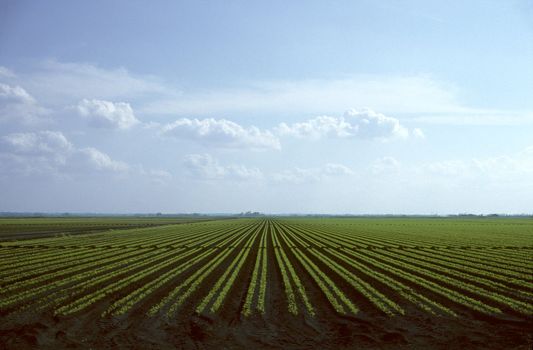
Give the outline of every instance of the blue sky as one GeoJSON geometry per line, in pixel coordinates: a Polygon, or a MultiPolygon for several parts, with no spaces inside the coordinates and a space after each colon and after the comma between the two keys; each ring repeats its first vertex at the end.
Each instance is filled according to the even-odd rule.
{"type": "Polygon", "coordinates": [[[475,1],[463,2],[389,1],[153,2],[128,1],[56,2],[3,1],[0,7],[0,211],[178,212],[233,212],[253,210],[275,213],[389,213],[530,212],[533,202],[533,5],[528,1],[475,1]]]}

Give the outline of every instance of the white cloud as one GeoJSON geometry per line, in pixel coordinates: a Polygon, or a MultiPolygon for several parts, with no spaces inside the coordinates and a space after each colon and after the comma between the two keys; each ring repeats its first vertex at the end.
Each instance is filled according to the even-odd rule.
{"type": "Polygon", "coordinates": [[[371,173],[378,175],[379,174],[392,174],[397,172],[401,168],[401,163],[392,157],[387,156],[375,160],[370,166],[371,173]]]}
{"type": "Polygon", "coordinates": [[[324,166],[322,172],[325,174],[329,176],[346,175],[352,175],[355,173],[350,168],[341,164],[329,163],[324,166]]]}
{"type": "Polygon", "coordinates": [[[31,124],[42,121],[42,116],[48,112],[45,109],[38,105],[34,97],[29,94],[25,89],[19,86],[14,86],[0,83],[0,122],[20,123],[25,124],[31,124]]]}
{"type": "Polygon", "coordinates": [[[19,79],[40,99],[50,104],[71,104],[84,98],[93,98],[103,100],[112,100],[139,97],[143,98],[153,96],[169,98],[179,93],[166,86],[155,76],[133,74],[123,67],[115,68],[105,68],[89,63],[72,63],[50,60],[41,64],[32,72],[19,75],[19,79]]]}
{"type": "Polygon", "coordinates": [[[259,149],[281,149],[279,140],[269,131],[263,131],[254,126],[246,128],[234,122],[223,119],[218,120],[211,118],[201,120],[195,119],[182,118],[172,123],[162,126],[162,133],[165,135],[175,137],[179,139],[192,139],[208,145],[213,145],[228,148],[259,149]]]}
{"type": "Polygon", "coordinates": [[[35,99],[27,93],[24,89],[19,86],[10,86],[6,84],[0,83],[0,98],[3,103],[22,103],[26,104],[35,103],[35,99]]]}
{"type": "Polygon", "coordinates": [[[300,168],[296,167],[292,169],[274,173],[271,177],[274,182],[285,183],[300,184],[310,182],[317,182],[336,177],[352,176],[356,173],[349,168],[341,164],[329,163],[321,167],[315,168],[300,168]]]}
{"type": "Polygon", "coordinates": [[[15,74],[5,67],[0,67],[0,76],[26,88],[40,101],[46,101],[47,106],[52,106],[72,104],[84,98],[107,100],[135,100],[138,112],[142,113],[182,115],[206,115],[236,113],[259,113],[276,116],[301,114],[310,115],[330,114],[341,108],[352,106],[369,106],[385,114],[403,115],[413,122],[445,124],[476,125],[514,125],[533,122],[532,111],[511,111],[491,110],[469,107],[461,103],[460,88],[427,75],[386,76],[374,75],[358,75],[340,79],[326,79],[283,81],[267,81],[251,82],[239,89],[224,88],[196,91],[183,91],[169,85],[155,76],[135,74],[122,67],[101,67],[92,63],[61,62],[50,60],[40,64],[31,71],[15,74]]]}
{"type": "Polygon", "coordinates": [[[123,172],[128,171],[129,167],[126,163],[118,161],[113,160],[106,154],[92,147],[84,148],[78,150],[79,154],[83,156],[83,160],[88,162],[91,166],[93,168],[97,170],[108,170],[114,172],[123,172]]]}
{"type": "Polygon", "coordinates": [[[6,149],[19,154],[32,154],[36,155],[51,154],[64,154],[69,152],[73,149],[72,145],[61,132],[55,131],[39,131],[41,132],[18,133],[14,133],[4,136],[3,139],[4,143],[2,149],[6,149]]]}
{"type": "Polygon", "coordinates": [[[511,111],[489,110],[472,109],[453,114],[449,113],[426,113],[422,116],[414,116],[409,118],[409,121],[422,124],[441,125],[474,126],[508,126],[531,125],[533,124],[533,113],[529,111],[511,111]]]}
{"type": "Polygon", "coordinates": [[[127,171],[129,167],[126,163],[113,160],[106,154],[94,148],[76,148],[60,131],[40,131],[38,132],[14,133],[0,137],[0,157],[3,161],[3,172],[20,173],[25,175],[40,174],[62,175],[78,172],[84,173],[92,171],[105,171],[118,173],[127,171]]]}
{"type": "Polygon", "coordinates": [[[289,125],[285,123],[281,123],[276,130],[281,135],[293,136],[303,138],[307,137],[316,139],[323,137],[350,138],[383,139],[384,140],[394,138],[404,138],[408,136],[408,129],[401,125],[398,119],[386,116],[367,108],[362,109],[351,109],[347,111],[340,117],[322,116],[311,119],[305,122],[296,123],[289,125]]]}
{"type": "Polygon", "coordinates": [[[267,81],[251,82],[239,89],[224,88],[196,91],[184,91],[171,86],[155,76],[135,74],[122,67],[108,68],[89,63],[63,62],[49,60],[38,65],[34,70],[16,75],[8,69],[0,66],[0,76],[26,88],[40,101],[46,101],[47,107],[72,104],[84,98],[104,100],[136,100],[137,112],[146,114],[197,115],[207,116],[215,114],[242,113],[258,113],[277,116],[290,115],[329,115],[339,109],[351,106],[369,106],[385,114],[400,115],[412,122],[445,124],[476,125],[512,125],[533,123],[532,111],[490,110],[470,107],[461,103],[460,88],[427,75],[390,76],[370,75],[358,75],[340,79],[326,79],[283,81],[267,81]]]}
{"type": "Polygon", "coordinates": [[[352,126],[341,117],[320,116],[309,120],[289,125],[285,123],[281,123],[276,130],[279,135],[286,136],[293,136],[303,138],[305,137],[317,139],[325,136],[340,137],[348,137],[352,135],[352,126]]]}
{"type": "Polygon", "coordinates": [[[284,81],[255,82],[242,89],[221,89],[198,92],[187,92],[169,99],[155,100],[144,107],[143,112],[162,114],[204,114],[260,111],[266,113],[296,113],[300,114],[331,113],[341,108],[357,105],[370,106],[385,113],[399,113],[456,112],[466,110],[457,102],[456,95],[457,87],[438,81],[429,76],[418,75],[412,76],[395,76],[360,75],[341,79],[284,81]]]}
{"type": "Polygon", "coordinates": [[[508,181],[517,177],[533,176],[533,155],[528,147],[524,150],[513,155],[504,155],[482,158],[475,158],[468,160],[452,160],[428,163],[421,166],[420,169],[433,174],[446,177],[447,176],[475,178],[504,179],[508,181]]]}
{"type": "Polygon", "coordinates": [[[426,137],[424,132],[419,128],[415,128],[412,130],[412,134],[414,138],[421,139],[425,139],[426,137]]]}
{"type": "Polygon", "coordinates": [[[450,176],[456,176],[467,175],[471,170],[470,165],[466,162],[462,160],[448,160],[446,161],[440,161],[428,163],[421,166],[420,169],[424,172],[434,175],[449,177],[450,176]]]}
{"type": "Polygon", "coordinates": [[[367,108],[363,109],[353,109],[349,110],[344,114],[344,118],[351,124],[354,129],[356,129],[355,136],[358,136],[368,138],[379,138],[385,139],[398,137],[403,138],[408,137],[408,129],[401,125],[398,119],[386,116],[367,108]]]}
{"type": "Polygon", "coordinates": [[[246,180],[258,180],[263,178],[261,171],[255,168],[249,168],[243,165],[222,165],[209,154],[192,154],[187,156],[184,163],[187,169],[195,176],[202,179],[217,179],[246,180]]]}
{"type": "Polygon", "coordinates": [[[368,168],[369,174],[376,175],[375,180],[385,176],[388,182],[391,178],[386,176],[392,175],[395,183],[408,184],[413,188],[418,188],[425,186],[432,186],[457,189],[462,187],[465,191],[474,187],[479,189],[504,188],[514,189],[520,186],[533,187],[533,152],[529,147],[517,153],[466,159],[451,159],[434,161],[418,164],[405,165],[391,157],[385,157],[375,160],[368,168]]]}
{"type": "Polygon", "coordinates": [[[92,100],[84,99],[77,104],[77,111],[88,120],[90,124],[97,127],[108,128],[128,129],[140,122],[135,116],[131,107],[128,103],[122,102],[115,102],[93,99],[92,100]]]}
{"type": "Polygon", "coordinates": [[[7,78],[15,78],[16,76],[16,74],[12,71],[6,67],[2,66],[0,66],[0,77],[7,78]]]}

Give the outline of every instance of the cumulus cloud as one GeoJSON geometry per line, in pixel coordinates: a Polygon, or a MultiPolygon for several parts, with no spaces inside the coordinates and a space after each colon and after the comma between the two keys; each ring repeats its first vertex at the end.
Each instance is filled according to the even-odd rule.
{"type": "Polygon", "coordinates": [[[2,102],[7,103],[13,102],[18,103],[24,103],[28,104],[31,103],[35,103],[34,98],[27,93],[22,87],[18,86],[10,86],[6,84],[0,83],[0,98],[2,102]]]}
{"type": "Polygon", "coordinates": [[[12,78],[16,77],[15,73],[6,67],[2,66],[0,66],[0,77],[7,78],[12,78]]]}
{"type": "Polygon", "coordinates": [[[215,119],[211,118],[199,120],[200,119],[194,119],[183,118],[162,127],[162,134],[180,139],[185,139],[194,140],[209,145],[213,145],[228,148],[261,149],[281,149],[279,139],[269,131],[265,131],[253,126],[246,128],[234,122],[223,119],[215,119]]]}
{"type": "Polygon", "coordinates": [[[93,168],[97,170],[106,170],[114,172],[124,172],[128,170],[129,166],[125,163],[120,161],[116,161],[110,158],[110,156],[92,147],[82,148],[77,152],[82,156],[82,160],[87,162],[93,168]]]}
{"type": "Polygon", "coordinates": [[[88,120],[90,124],[96,127],[109,128],[127,129],[139,123],[139,121],[135,116],[131,107],[128,103],[122,102],[112,102],[103,100],[91,99],[93,100],[84,99],[78,103],[77,108],[78,113],[88,120]]]}
{"type": "Polygon", "coordinates": [[[323,167],[322,172],[327,175],[329,176],[346,175],[353,175],[354,173],[350,168],[342,164],[328,163],[323,167]]]}
{"type": "Polygon", "coordinates": [[[425,139],[425,135],[423,131],[419,128],[415,128],[412,130],[412,134],[414,138],[423,139],[425,139]]]}
{"type": "Polygon", "coordinates": [[[316,139],[324,137],[345,138],[379,139],[384,140],[395,138],[406,138],[408,135],[408,129],[400,124],[398,119],[386,116],[367,108],[362,109],[351,109],[345,112],[343,116],[339,117],[325,116],[320,116],[304,122],[290,124],[282,123],[277,127],[277,133],[281,135],[292,136],[300,138],[311,138],[316,139]]]}
{"type": "Polygon", "coordinates": [[[64,174],[74,172],[100,171],[117,172],[125,172],[130,167],[125,163],[113,160],[106,154],[94,148],[76,148],[60,131],[41,131],[37,132],[13,133],[0,137],[0,158],[4,164],[3,170],[27,175],[34,174],[64,174]]]}
{"type": "Polygon", "coordinates": [[[341,117],[320,116],[304,122],[294,123],[290,125],[283,123],[280,124],[277,129],[277,133],[283,136],[293,136],[301,138],[307,137],[316,139],[327,136],[338,137],[347,137],[353,134],[352,126],[341,117]]]}
{"type": "Polygon", "coordinates": [[[373,174],[388,174],[395,173],[399,170],[401,165],[399,161],[392,157],[387,156],[377,159],[371,164],[370,169],[373,174]]]}
{"type": "Polygon", "coordinates": [[[62,133],[58,131],[39,131],[41,132],[18,133],[13,133],[3,137],[2,150],[7,150],[19,154],[32,154],[36,155],[51,154],[64,154],[69,152],[73,149],[72,145],[62,133]]]}
{"type": "Polygon", "coordinates": [[[29,94],[25,89],[19,86],[14,86],[2,83],[0,83],[0,122],[12,122],[26,124],[31,124],[40,120],[40,117],[48,112],[42,107],[38,105],[34,97],[29,94]]]}
{"type": "Polygon", "coordinates": [[[408,129],[401,125],[398,119],[386,116],[367,108],[363,109],[352,109],[345,112],[344,117],[355,131],[355,136],[360,136],[366,138],[382,138],[384,139],[397,137],[404,138],[408,136],[408,129]]]}
{"type": "Polygon", "coordinates": [[[202,179],[224,179],[222,178],[238,180],[257,180],[262,178],[263,176],[262,172],[256,168],[250,168],[243,165],[222,165],[209,154],[191,154],[186,157],[184,164],[189,171],[195,176],[202,179]]]}
{"type": "Polygon", "coordinates": [[[300,168],[296,167],[292,169],[279,172],[272,174],[272,179],[274,182],[298,184],[309,182],[316,182],[336,177],[351,176],[355,174],[350,168],[341,164],[329,163],[321,167],[315,168],[300,168]]]}

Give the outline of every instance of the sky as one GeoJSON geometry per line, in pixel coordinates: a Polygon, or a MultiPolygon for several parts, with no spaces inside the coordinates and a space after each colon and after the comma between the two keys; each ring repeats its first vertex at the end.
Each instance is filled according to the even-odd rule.
{"type": "Polygon", "coordinates": [[[533,3],[527,0],[493,1],[246,1],[60,1],[46,2],[5,0],[0,2],[0,211],[17,212],[182,213],[226,213],[252,210],[268,213],[387,214],[533,213],[533,3]]]}

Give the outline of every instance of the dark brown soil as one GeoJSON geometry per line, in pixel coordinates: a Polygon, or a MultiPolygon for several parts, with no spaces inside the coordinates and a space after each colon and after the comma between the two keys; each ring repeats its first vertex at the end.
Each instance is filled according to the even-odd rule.
{"type": "MultiPolygon", "coordinates": [[[[167,321],[162,318],[148,318],[137,312],[126,318],[100,318],[101,310],[95,309],[75,317],[55,317],[50,314],[35,315],[21,314],[0,316],[0,349],[35,349],[89,348],[108,349],[124,348],[147,349],[175,348],[184,349],[463,349],[533,349],[533,320],[514,320],[447,318],[430,317],[422,313],[393,318],[379,317],[366,318],[364,314],[348,318],[330,315],[318,316],[316,325],[310,325],[304,318],[292,316],[282,311],[283,317],[255,316],[245,319],[224,310],[216,319],[201,318],[188,308],[184,309],[175,320],[167,321]]],[[[199,300],[191,300],[191,304],[196,304],[199,300]]]]}

